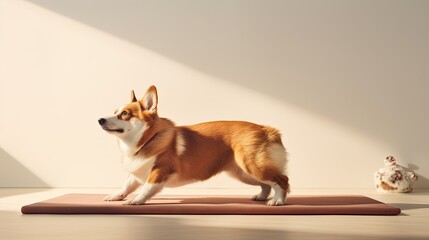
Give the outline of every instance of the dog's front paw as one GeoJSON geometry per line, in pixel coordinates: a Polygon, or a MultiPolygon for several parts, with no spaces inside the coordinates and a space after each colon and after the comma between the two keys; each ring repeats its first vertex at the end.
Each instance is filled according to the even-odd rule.
{"type": "Polygon", "coordinates": [[[274,198],[272,199],[268,201],[267,201],[266,205],[269,206],[280,206],[284,205],[284,201],[280,199],[276,199],[274,198]]]}
{"type": "Polygon", "coordinates": [[[129,201],[127,201],[127,202],[123,204],[125,205],[143,205],[146,201],[147,200],[143,197],[140,197],[139,196],[135,197],[133,200],[129,201]]]}
{"type": "Polygon", "coordinates": [[[104,199],[104,201],[121,201],[126,198],[125,197],[125,196],[121,194],[111,194],[107,196],[104,199]]]}
{"type": "Polygon", "coordinates": [[[128,205],[141,205],[145,204],[145,201],[134,201],[134,200],[130,202],[129,201],[128,205]]]}

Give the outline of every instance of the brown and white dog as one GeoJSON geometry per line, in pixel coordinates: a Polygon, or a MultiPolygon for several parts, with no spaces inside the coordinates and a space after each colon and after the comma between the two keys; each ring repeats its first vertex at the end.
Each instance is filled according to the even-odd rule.
{"type": "Polygon", "coordinates": [[[137,100],[133,90],[131,94],[131,102],[115,111],[113,116],[98,119],[99,123],[104,130],[118,138],[120,148],[123,153],[122,165],[130,174],[128,179],[120,191],[106,197],[105,201],[121,201],[143,184],[142,188],[135,198],[127,203],[133,205],[143,204],[165,187],[175,187],[198,181],[204,181],[223,171],[247,184],[261,186],[261,192],[251,198],[257,201],[266,201],[273,187],[275,192],[274,197],[265,204],[269,206],[284,205],[289,188],[288,178],[284,173],[287,161],[285,148],[282,143],[280,133],[275,129],[270,127],[242,121],[219,121],[209,122],[188,126],[175,126],[173,122],[165,118],[159,117],[157,113],[158,96],[155,86],[151,86],[141,100],[137,100]]]}

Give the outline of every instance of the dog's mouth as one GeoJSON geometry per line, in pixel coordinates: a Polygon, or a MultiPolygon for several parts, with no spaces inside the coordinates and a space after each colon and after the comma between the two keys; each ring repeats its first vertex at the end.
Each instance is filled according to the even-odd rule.
{"type": "Polygon", "coordinates": [[[123,133],[124,131],[124,129],[111,129],[103,127],[102,126],[103,130],[110,132],[114,132],[123,133]]]}

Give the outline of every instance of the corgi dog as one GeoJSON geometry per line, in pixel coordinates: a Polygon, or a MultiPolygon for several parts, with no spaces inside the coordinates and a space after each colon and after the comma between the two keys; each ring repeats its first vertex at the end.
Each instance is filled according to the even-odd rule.
{"type": "Polygon", "coordinates": [[[286,151],[282,143],[279,131],[270,127],[242,121],[215,121],[186,126],[176,126],[171,120],[159,117],[157,109],[158,103],[158,94],[155,86],[150,86],[142,99],[138,101],[133,91],[131,91],[131,102],[116,110],[113,116],[97,119],[103,130],[115,136],[118,140],[120,149],[123,154],[122,165],[130,174],[127,180],[119,192],[106,196],[105,201],[121,201],[142,185],[136,197],[125,204],[136,205],[143,204],[165,187],[176,187],[195,182],[206,180],[223,171],[242,182],[247,184],[260,186],[261,191],[251,199],[257,201],[266,201],[272,189],[274,189],[274,196],[265,203],[269,206],[285,205],[286,196],[289,191],[289,178],[284,174],[287,161],[286,151]]]}

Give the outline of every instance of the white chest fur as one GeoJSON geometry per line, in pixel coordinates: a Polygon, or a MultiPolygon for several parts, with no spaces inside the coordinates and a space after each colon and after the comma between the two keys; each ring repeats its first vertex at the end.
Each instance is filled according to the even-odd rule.
{"type": "Polygon", "coordinates": [[[133,175],[141,182],[145,182],[150,172],[154,165],[157,156],[153,156],[149,158],[145,158],[137,156],[133,157],[124,156],[122,160],[122,167],[128,172],[133,175]]]}

